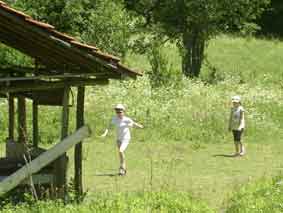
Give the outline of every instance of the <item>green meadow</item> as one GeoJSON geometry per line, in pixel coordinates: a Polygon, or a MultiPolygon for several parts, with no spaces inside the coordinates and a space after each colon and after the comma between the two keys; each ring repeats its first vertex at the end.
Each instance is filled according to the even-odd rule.
{"type": "MultiPolygon", "coordinates": [[[[283,212],[282,160],[283,150],[282,138],[283,112],[283,43],[276,40],[266,40],[251,38],[242,38],[223,35],[211,40],[206,51],[207,59],[203,66],[200,78],[191,80],[182,78],[163,87],[151,88],[149,75],[145,75],[134,81],[113,81],[108,86],[87,88],[85,122],[92,128],[92,136],[83,143],[83,178],[86,197],[81,204],[70,203],[65,206],[59,201],[50,201],[14,206],[8,202],[1,212],[162,212],[283,212]],[[111,131],[106,138],[99,137],[107,126],[113,114],[113,106],[117,103],[123,103],[127,106],[126,115],[143,124],[145,129],[132,129],[132,140],[126,152],[128,172],[124,177],[117,176],[118,168],[118,156],[115,143],[115,131],[111,131]],[[228,119],[230,107],[230,97],[236,94],[240,95],[246,112],[246,128],[243,139],[248,153],[242,157],[230,157],[234,150],[231,134],[228,130],[228,119]]],[[[40,107],[40,115],[41,141],[44,146],[48,146],[59,137],[60,108],[40,107]]],[[[172,44],[168,44],[162,53],[167,60],[167,66],[173,69],[176,74],[181,71],[180,58],[177,50],[172,44]]],[[[126,60],[127,65],[149,72],[150,64],[145,56],[129,54],[126,60]]],[[[2,124],[0,128],[3,133],[1,138],[5,138],[7,117],[5,103],[1,102],[1,116],[2,124]]],[[[72,156],[69,167],[70,181],[73,174],[72,156]]],[[[74,120],[75,109],[71,108],[71,115],[74,120]]],[[[72,119],[71,131],[76,127],[72,119]]],[[[73,155],[72,149],[68,154],[73,155]]]]}

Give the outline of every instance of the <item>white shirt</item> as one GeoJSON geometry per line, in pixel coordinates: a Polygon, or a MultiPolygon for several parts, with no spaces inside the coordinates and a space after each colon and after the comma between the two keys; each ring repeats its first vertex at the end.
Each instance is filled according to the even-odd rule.
{"type": "Polygon", "coordinates": [[[117,132],[117,139],[122,141],[125,140],[130,140],[131,136],[130,131],[130,129],[128,128],[133,127],[134,122],[133,121],[131,118],[124,116],[123,116],[121,120],[119,117],[115,116],[112,119],[111,124],[114,124],[116,126],[117,132]]]}
{"type": "Polygon", "coordinates": [[[232,130],[237,130],[244,129],[245,127],[245,121],[243,113],[244,112],[244,108],[241,106],[237,106],[239,107],[232,107],[231,109],[230,126],[232,130]],[[241,115],[242,113],[242,117],[241,115]]]}

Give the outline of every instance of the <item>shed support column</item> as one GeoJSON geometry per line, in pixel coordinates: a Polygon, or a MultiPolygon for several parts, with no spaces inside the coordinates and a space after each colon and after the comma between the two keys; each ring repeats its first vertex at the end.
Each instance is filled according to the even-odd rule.
{"type": "Polygon", "coordinates": [[[39,133],[38,124],[38,104],[36,100],[33,100],[32,113],[33,111],[33,145],[34,147],[38,147],[38,137],[39,133]]]}
{"type": "MultiPolygon", "coordinates": [[[[58,193],[59,197],[65,199],[66,194],[67,190],[67,174],[66,176],[67,168],[67,156],[65,152],[63,155],[58,158],[56,172],[56,184],[58,191],[59,189],[58,193]]],[[[61,140],[68,136],[69,113],[69,92],[70,88],[66,85],[64,88],[64,94],[63,101],[62,106],[63,104],[62,115],[62,123],[61,136],[61,140]]]]}
{"type": "Polygon", "coordinates": [[[15,120],[15,111],[14,98],[10,93],[8,98],[9,106],[9,110],[8,108],[9,114],[8,112],[9,116],[9,124],[8,129],[9,127],[8,131],[9,139],[10,140],[14,141],[14,136],[15,120]]]}
{"type": "MultiPolygon", "coordinates": [[[[83,193],[82,176],[82,141],[75,146],[75,187],[77,199],[79,202],[83,193]]],[[[77,101],[76,120],[76,127],[77,129],[81,128],[84,124],[84,103],[85,91],[85,87],[81,86],[79,88],[78,86],[77,101]]]]}
{"type": "Polygon", "coordinates": [[[26,106],[25,97],[21,96],[19,96],[18,99],[18,136],[18,142],[22,143],[26,143],[27,141],[27,136],[26,119],[26,106]]]}

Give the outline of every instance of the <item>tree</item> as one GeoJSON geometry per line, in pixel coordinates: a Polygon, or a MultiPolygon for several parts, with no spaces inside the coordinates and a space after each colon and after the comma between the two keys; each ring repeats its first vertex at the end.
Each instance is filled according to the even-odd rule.
{"type": "Polygon", "coordinates": [[[254,21],[262,12],[270,0],[197,0],[124,0],[125,8],[130,11],[135,16],[139,16],[143,17],[143,21],[139,25],[140,28],[148,30],[156,35],[158,39],[163,38],[169,39],[178,42],[182,58],[182,70],[185,75],[191,77],[198,77],[200,73],[201,67],[204,57],[204,51],[206,44],[211,37],[221,32],[226,32],[233,28],[241,28],[245,24],[254,21]]]}
{"type": "Polygon", "coordinates": [[[283,21],[282,23],[283,17],[283,1],[281,0],[271,0],[271,2],[270,7],[266,10],[264,12],[261,17],[257,20],[258,25],[262,28],[261,29],[259,33],[265,35],[269,35],[281,38],[283,37],[283,21]]]}

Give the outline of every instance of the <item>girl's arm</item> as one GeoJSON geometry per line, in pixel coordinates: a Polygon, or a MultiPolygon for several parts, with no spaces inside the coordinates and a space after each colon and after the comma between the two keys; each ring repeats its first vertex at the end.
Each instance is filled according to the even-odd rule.
{"type": "Polygon", "coordinates": [[[141,124],[134,122],[133,121],[133,126],[139,128],[143,128],[145,127],[141,124]]]}
{"type": "Polygon", "coordinates": [[[106,137],[109,131],[107,127],[104,132],[100,137],[106,137]]]}
{"type": "Polygon", "coordinates": [[[104,133],[99,137],[106,137],[109,131],[109,129],[111,129],[113,125],[112,126],[112,122],[111,120],[108,126],[105,130],[104,133]]]}
{"type": "Polygon", "coordinates": [[[240,113],[240,125],[238,130],[241,131],[243,128],[244,130],[245,125],[244,116],[244,111],[241,110],[240,113]]]}
{"type": "Polygon", "coordinates": [[[232,110],[231,108],[229,119],[228,130],[231,131],[231,130],[232,126],[231,128],[232,124],[232,110]]]}

